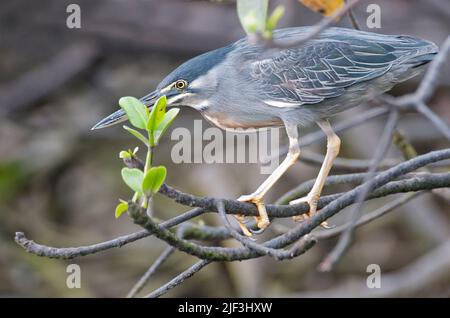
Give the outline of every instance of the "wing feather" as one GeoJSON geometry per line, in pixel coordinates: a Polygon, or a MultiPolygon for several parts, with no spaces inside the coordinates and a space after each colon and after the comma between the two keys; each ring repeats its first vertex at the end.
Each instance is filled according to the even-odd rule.
{"type": "MultiPolygon", "coordinates": [[[[258,85],[258,96],[261,89],[264,93],[262,97],[266,104],[276,107],[296,107],[306,104],[317,104],[328,98],[338,97],[345,93],[347,88],[353,85],[374,79],[387,73],[395,66],[427,50],[436,50],[434,45],[426,41],[407,36],[401,36],[385,35],[340,28],[329,28],[316,38],[293,48],[269,50],[262,45],[253,45],[245,39],[236,42],[238,67],[242,69],[243,59],[252,60],[250,70],[246,69],[242,76],[258,85]]],[[[274,32],[275,41],[291,41],[308,33],[310,29],[307,27],[283,29],[274,32]]]]}
{"type": "Polygon", "coordinates": [[[264,91],[266,104],[277,107],[297,107],[304,104],[316,104],[327,98],[337,97],[345,93],[345,89],[352,85],[378,77],[386,73],[397,59],[396,55],[392,53],[395,49],[388,44],[381,45],[377,43],[357,39],[353,41],[331,40],[325,41],[321,40],[311,41],[309,45],[276,51],[271,58],[265,58],[252,63],[251,77],[264,91]]]}

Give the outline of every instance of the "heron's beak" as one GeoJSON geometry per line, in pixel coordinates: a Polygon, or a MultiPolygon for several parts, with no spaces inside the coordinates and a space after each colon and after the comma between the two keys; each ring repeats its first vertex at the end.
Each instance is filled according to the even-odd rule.
{"type": "MultiPolygon", "coordinates": [[[[94,130],[103,128],[115,125],[124,121],[128,119],[127,118],[126,114],[122,109],[119,110],[111,114],[100,121],[91,128],[91,130],[94,130]]],[[[151,93],[141,98],[140,101],[145,105],[150,108],[152,106],[153,106],[159,95],[159,92],[156,90],[151,93]]]]}

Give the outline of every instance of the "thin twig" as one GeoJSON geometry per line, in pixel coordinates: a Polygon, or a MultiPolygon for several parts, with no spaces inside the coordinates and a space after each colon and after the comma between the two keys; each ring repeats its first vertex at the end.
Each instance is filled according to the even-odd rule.
{"type": "MultiPolygon", "coordinates": [[[[135,222],[154,234],[155,236],[180,250],[184,252],[203,259],[208,259],[218,261],[231,261],[240,260],[257,257],[264,255],[250,250],[247,248],[227,248],[212,246],[204,246],[180,238],[170,231],[164,229],[137,207],[134,205],[130,205],[129,213],[135,222]]],[[[268,241],[263,244],[266,247],[277,249],[281,248],[293,243],[309,233],[322,222],[356,201],[360,193],[367,185],[363,184],[354,189],[343,194],[334,199],[312,218],[307,220],[292,230],[286,233],[268,241]]],[[[381,173],[373,179],[373,189],[381,190],[382,185],[402,175],[420,167],[427,163],[439,160],[446,156],[450,156],[450,150],[444,150],[446,151],[434,152],[432,156],[424,155],[411,160],[414,164],[410,162],[400,164],[398,167],[393,168],[381,173]]],[[[436,185],[427,183],[431,188],[440,187],[445,187],[450,185],[450,174],[442,174],[441,178],[436,185]]],[[[418,181],[422,177],[418,176],[413,181],[409,183],[411,191],[419,191],[424,189],[412,188],[417,187],[418,181]]],[[[403,180],[398,182],[405,183],[409,182],[403,180]]],[[[394,185],[394,189],[399,188],[394,185]]]]}
{"type": "MultiPolygon", "coordinates": [[[[375,191],[366,199],[369,199],[386,196],[391,190],[389,189],[403,189],[407,192],[414,191],[420,191],[421,185],[428,184],[432,191],[440,190],[434,187],[442,187],[449,183],[450,186],[450,174],[439,174],[439,175],[426,173],[416,174],[405,174],[410,180],[405,179],[406,183],[402,181],[391,182],[375,191]]],[[[183,223],[177,232],[177,233],[182,234],[182,237],[186,239],[192,239],[204,241],[219,241],[227,239],[231,237],[227,228],[225,227],[215,227],[190,223],[183,223]]],[[[334,176],[328,177],[326,185],[345,183],[351,183],[358,184],[362,182],[365,174],[348,174],[350,175],[334,176]]],[[[310,180],[301,185],[300,193],[308,193],[315,180],[310,180]]],[[[284,196],[277,201],[277,204],[283,204],[292,200],[289,196],[284,196]]],[[[332,198],[336,198],[341,195],[337,194],[332,196],[332,198]]],[[[325,196],[324,199],[328,200],[329,196],[325,196]]],[[[294,196],[291,198],[295,198],[298,196],[294,196]]]]}
{"type": "Polygon", "coordinates": [[[126,297],[129,298],[133,298],[138,293],[139,293],[149,280],[156,272],[175,250],[175,248],[168,246],[158,258],[150,267],[134,286],[132,288],[126,297]]]}
{"type": "Polygon", "coordinates": [[[195,264],[185,271],[178,275],[173,279],[164,285],[160,287],[154,291],[145,296],[145,298],[156,298],[161,296],[165,294],[175,287],[181,284],[203,268],[213,261],[207,260],[201,260],[195,264]]]}
{"type": "MultiPolygon", "coordinates": [[[[333,164],[333,171],[358,172],[363,171],[367,171],[370,167],[371,161],[367,160],[353,159],[340,158],[336,158],[333,164]]],[[[323,163],[324,156],[320,154],[305,150],[303,150],[299,159],[299,161],[307,164],[311,164],[319,166],[323,163]]],[[[379,169],[383,170],[394,166],[401,161],[395,160],[384,160],[379,164],[379,169]]]]}
{"type": "MultiPolygon", "coordinates": [[[[376,219],[409,202],[420,195],[427,192],[418,192],[405,194],[398,198],[388,203],[373,211],[366,214],[360,218],[354,226],[356,228],[366,224],[376,219]]],[[[335,237],[339,235],[348,229],[352,225],[347,223],[343,225],[336,227],[332,229],[324,230],[319,233],[315,234],[317,240],[329,239],[335,237]]]]}
{"type": "Polygon", "coordinates": [[[38,244],[31,240],[27,239],[23,232],[16,232],[15,237],[15,241],[28,252],[40,256],[44,256],[50,258],[55,258],[70,259],[78,257],[96,253],[110,249],[120,247],[124,245],[144,238],[150,235],[145,229],[128,235],[121,236],[111,240],[87,246],[59,248],[38,244]]]}
{"type": "MultiPolygon", "coordinates": [[[[183,205],[199,207],[211,212],[217,212],[216,198],[206,197],[199,197],[179,191],[167,185],[162,185],[160,193],[170,198],[183,205]]],[[[396,186],[388,187],[381,193],[377,193],[377,195],[387,195],[411,190],[414,186],[418,189],[427,185],[427,181],[432,182],[434,177],[431,176],[440,174],[431,174],[427,180],[422,181],[416,185],[412,182],[420,182],[419,178],[425,178],[426,174],[412,175],[410,179],[393,182],[396,186]]],[[[286,217],[290,217],[308,212],[308,204],[303,203],[292,205],[287,205],[267,204],[266,207],[268,215],[275,218],[286,217]]],[[[223,199],[228,214],[241,214],[245,216],[258,216],[258,210],[253,204],[227,199],[223,199]]],[[[418,157],[379,173],[379,175],[384,175],[385,172],[398,171],[394,169],[401,167],[405,163],[407,167],[414,166],[418,162],[422,161],[416,158],[434,160],[435,155],[446,153],[450,149],[438,150],[418,157]]],[[[337,195],[329,195],[327,196],[322,196],[317,207],[321,208],[333,201],[337,195]]],[[[414,170],[415,168],[399,175],[395,178],[399,178],[414,170]]],[[[386,181],[388,183],[394,179],[386,181]]]]}
{"type": "Polygon", "coordinates": [[[440,77],[440,73],[445,63],[450,52],[450,36],[448,36],[445,41],[440,50],[440,52],[432,62],[428,69],[415,94],[414,95],[414,99],[417,101],[427,102],[431,97],[435,91],[440,77]]]}
{"type": "Polygon", "coordinates": [[[450,141],[450,127],[437,115],[432,111],[430,109],[426,104],[422,102],[418,102],[416,105],[418,112],[419,112],[432,122],[435,127],[450,141]]]}
{"type": "MultiPolygon", "coordinates": [[[[404,135],[397,129],[394,134],[393,142],[401,152],[405,160],[411,159],[417,156],[419,154],[414,147],[404,135]]],[[[435,189],[431,190],[431,193],[449,202],[450,204],[450,188],[443,188],[441,189],[435,189]]],[[[431,170],[427,167],[423,167],[418,171],[429,172],[431,170]]]]}
{"type": "Polygon", "coordinates": [[[253,251],[261,255],[269,255],[278,260],[292,259],[300,254],[306,252],[305,247],[311,248],[315,244],[316,240],[313,236],[305,235],[302,240],[301,244],[295,244],[292,248],[288,250],[278,249],[274,249],[257,243],[251,239],[237,232],[232,226],[227,217],[223,201],[219,200],[217,203],[217,208],[221,217],[229,231],[230,235],[238,241],[244,246],[253,251]]]}
{"type": "MultiPolygon", "coordinates": [[[[16,235],[16,242],[28,252],[40,256],[68,259],[95,253],[120,246],[151,235],[151,231],[144,230],[101,243],[88,246],[65,248],[60,248],[52,247],[36,243],[26,238],[24,234],[19,231],[16,235]]],[[[411,178],[402,180],[389,182],[400,176],[396,176],[391,179],[383,179],[386,184],[380,187],[370,195],[367,199],[382,197],[396,193],[427,190],[446,187],[450,187],[450,173],[442,173],[440,174],[418,174],[411,178]]],[[[195,238],[207,240],[220,240],[226,238],[226,229],[218,229],[205,226],[194,226],[186,223],[181,226],[185,232],[183,235],[186,239],[195,238]]],[[[420,167],[427,164],[450,158],[450,149],[447,149],[423,155],[406,162],[407,166],[406,174],[416,168],[413,167],[420,167]]],[[[267,205],[267,210],[271,218],[287,217],[305,213],[308,211],[308,206],[304,203],[290,206],[267,205]]],[[[329,205],[338,202],[345,205],[333,207],[333,212],[328,213],[326,218],[330,217],[345,207],[353,203],[354,197],[346,198],[344,202],[339,201],[341,198],[349,193],[343,195],[339,194],[324,196],[318,201],[318,207],[326,211],[329,205]]],[[[252,206],[245,210],[237,208],[230,204],[241,203],[233,200],[224,200],[225,204],[230,206],[234,209],[233,211],[227,210],[227,213],[232,213],[236,214],[243,213],[248,216],[253,216],[257,215],[257,210],[254,211],[252,206]]],[[[163,222],[158,226],[164,229],[183,221],[180,217],[177,217],[163,222]],[[178,218],[178,222],[171,221],[178,218]]],[[[377,175],[382,176],[391,175],[391,173],[404,170],[403,166],[398,166],[377,175]]],[[[205,203],[199,199],[196,203],[205,203]]],[[[188,212],[182,215],[189,215],[188,212]]],[[[199,210],[198,208],[191,211],[199,210]]]]}
{"type": "MultiPolygon", "coordinates": [[[[311,179],[304,182],[293,188],[281,196],[274,204],[283,205],[288,204],[289,202],[305,195],[310,191],[314,184],[315,179],[311,179]]],[[[348,174],[328,176],[325,181],[324,188],[333,185],[347,184],[354,185],[358,185],[362,183],[367,173],[351,173],[353,174],[348,174]]],[[[413,175],[409,174],[404,177],[410,177],[413,175]]]]}
{"type": "MultiPolygon", "coordinates": [[[[355,16],[354,17],[353,9],[351,6],[348,10],[348,17],[349,17],[352,24],[353,28],[357,30],[361,30],[361,28],[355,16]]],[[[345,0],[346,4],[348,1],[349,0],[345,0]]]]}
{"type": "Polygon", "coordinates": [[[251,41],[257,43],[261,43],[265,45],[269,48],[285,49],[299,46],[318,36],[321,32],[347,14],[348,10],[355,6],[360,0],[351,0],[342,7],[342,8],[334,12],[331,16],[323,18],[311,28],[309,32],[300,38],[295,40],[296,41],[282,42],[278,41],[276,42],[271,39],[267,39],[258,33],[254,35],[250,38],[251,41]]]}
{"type": "MultiPolygon", "coordinates": [[[[26,251],[36,255],[51,258],[71,259],[96,253],[110,249],[117,248],[152,235],[153,234],[145,230],[141,230],[141,231],[118,237],[114,239],[99,243],[87,246],[59,248],[47,246],[36,243],[34,241],[27,239],[23,232],[16,232],[15,239],[16,243],[23,247],[26,251]]],[[[161,223],[161,227],[170,228],[189,220],[206,212],[200,208],[195,208],[169,220],[161,223]]]]}

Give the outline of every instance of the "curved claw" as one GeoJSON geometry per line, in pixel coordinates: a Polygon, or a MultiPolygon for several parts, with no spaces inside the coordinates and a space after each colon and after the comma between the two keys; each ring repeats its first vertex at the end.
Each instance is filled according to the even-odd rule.
{"type": "Polygon", "coordinates": [[[255,217],[257,223],[257,227],[261,230],[256,230],[256,231],[248,228],[242,223],[241,222],[241,227],[244,231],[244,227],[247,230],[243,232],[248,236],[252,236],[247,234],[247,232],[254,233],[252,234],[257,234],[262,233],[265,228],[267,228],[270,223],[265,206],[265,205],[262,201],[262,199],[256,196],[250,195],[244,195],[240,197],[236,200],[243,202],[249,202],[255,204],[258,210],[259,214],[259,216],[255,217]]]}
{"type": "Polygon", "coordinates": [[[334,225],[329,225],[328,222],[325,221],[321,223],[321,227],[325,229],[331,229],[336,228],[336,225],[332,224],[334,225]]]}
{"type": "Polygon", "coordinates": [[[265,231],[267,227],[265,228],[260,228],[259,230],[255,230],[251,228],[248,228],[248,230],[253,234],[257,234],[255,235],[261,234],[265,231]]]}
{"type": "Polygon", "coordinates": [[[236,220],[238,223],[244,235],[250,238],[252,237],[252,233],[249,229],[245,224],[245,217],[242,215],[235,215],[236,220]]]}
{"type": "Polygon", "coordinates": [[[247,219],[242,215],[236,215],[235,217],[244,235],[251,239],[256,241],[256,239],[252,238],[253,234],[257,235],[262,233],[264,232],[266,228],[261,228],[258,230],[254,230],[252,227],[248,226],[250,222],[251,221],[247,219]]]}
{"type": "MultiPolygon", "coordinates": [[[[301,215],[299,215],[293,216],[293,220],[296,222],[302,221],[308,219],[313,216],[317,213],[317,205],[319,197],[315,197],[308,195],[308,196],[294,200],[290,201],[289,204],[291,205],[301,203],[307,203],[309,206],[309,210],[308,212],[301,215]]],[[[321,223],[321,227],[325,228],[326,229],[331,229],[335,227],[335,225],[330,226],[326,221],[325,221],[321,223]]]]}

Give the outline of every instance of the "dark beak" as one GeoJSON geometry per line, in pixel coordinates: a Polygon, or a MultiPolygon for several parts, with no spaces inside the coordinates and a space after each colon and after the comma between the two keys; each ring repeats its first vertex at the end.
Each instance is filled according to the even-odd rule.
{"type": "MultiPolygon", "coordinates": [[[[103,128],[115,125],[116,124],[123,122],[128,119],[127,118],[125,112],[121,109],[111,114],[100,121],[91,128],[91,130],[94,130],[103,128]]],[[[159,92],[156,90],[151,93],[141,98],[140,101],[149,108],[154,105],[155,102],[159,96],[159,92]]]]}

